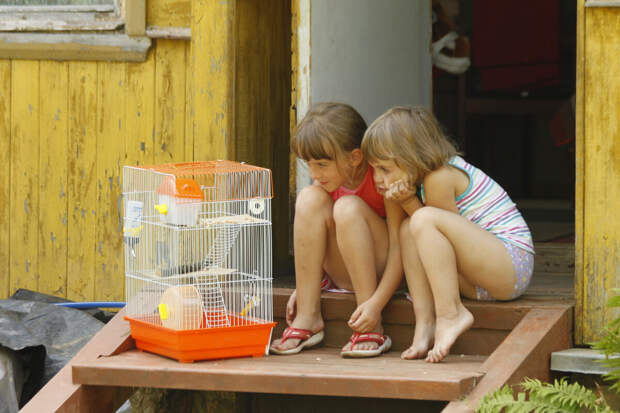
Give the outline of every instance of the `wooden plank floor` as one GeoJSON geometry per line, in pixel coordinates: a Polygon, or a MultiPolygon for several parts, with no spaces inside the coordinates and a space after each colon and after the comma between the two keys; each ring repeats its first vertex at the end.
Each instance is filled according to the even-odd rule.
{"type": "Polygon", "coordinates": [[[294,394],[360,397],[401,398],[424,400],[455,400],[470,392],[483,375],[480,368],[486,357],[480,356],[449,356],[444,363],[432,365],[420,360],[412,361],[401,361],[398,352],[390,352],[380,357],[368,359],[342,359],[337,349],[319,348],[305,351],[296,355],[205,361],[186,364],[136,350],[73,365],[73,381],[80,384],[209,390],[294,394]]]}
{"type": "MultiPolygon", "coordinates": [[[[522,374],[543,378],[551,351],[569,347],[572,334],[572,307],[574,303],[572,288],[564,277],[553,276],[537,277],[524,297],[511,302],[464,302],[475,317],[474,327],[455,343],[452,354],[442,363],[430,365],[422,361],[404,361],[399,359],[400,349],[411,343],[413,316],[411,303],[401,296],[393,299],[383,313],[384,324],[394,343],[392,351],[376,359],[346,360],[339,357],[338,352],[350,333],[345,321],[355,307],[355,298],[349,294],[324,294],[322,302],[326,328],[326,346],[294,356],[275,356],[183,364],[159,356],[138,352],[129,334],[129,325],[123,318],[124,310],[114,317],[86,347],[25,406],[24,411],[94,411],[93,406],[110,408],[96,411],[112,411],[126,399],[132,388],[146,386],[185,389],[231,390],[261,393],[270,398],[275,394],[287,394],[291,397],[343,396],[367,398],[371,400],[401,399],[452,400],[473,390],[468,400],[476,402],[482,393],[496,388],[506,382],[519,381],[522,374]]],[[[291,288],[274,288],[274,316],[281,319],[291,288]]]]}

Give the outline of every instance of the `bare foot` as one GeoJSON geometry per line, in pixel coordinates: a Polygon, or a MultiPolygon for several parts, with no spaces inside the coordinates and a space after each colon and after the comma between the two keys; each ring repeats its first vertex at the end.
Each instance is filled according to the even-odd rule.
{"type": "Polygon", "coordinates": [[[437,318],[435,333],[435,343],[433,348],[429,352],[425,361],[434,363],[439,362],[448,355],[451,347],[459,336],[465,331],[470,328],[474,320],[473,315],[460,303],[455,314],[439,316],[437,318]]]}
{"type": "MultiPolygon", "coordinates": [[[[324,329],[324,322],[322,318],[314,319],[307,319],[299,315],[298,315],[292,323],[291,327],[295,328],[304,329],[310,330],[312,333],[316,333],[324,329]]],[[[274,349],[282,351],[291,349],[297,347],[301,341],[300,339],[290,338],[282,343],[282,338],[278,339],[273,341],[270,347],[274,349]]]]}
{"type": "MultiPolygon", "coordinates": [[[[374,350],[378,348],[379,344],[375,342],[362,342],[356,343],[353,349],[356,350],[374,350]]],[[[376,328],[368,332],[369,333],[373,332],[376,333],[383,334],[384,330],[382,324],[378,324],[376,328]]],[[[352,346],[351,341],[348,341],[342,349],[342,351],[350,351],[352,346]]]]}
{"type": "Polygon", "coordinates": [[[429,350],[433,344],[435,331],[435,324],[434,323],[416,323],[415,328],[414,338],[411,346],[401,354],[401,358],[410,360],[414,359],[418,359],[426,357],[429,350]]]}

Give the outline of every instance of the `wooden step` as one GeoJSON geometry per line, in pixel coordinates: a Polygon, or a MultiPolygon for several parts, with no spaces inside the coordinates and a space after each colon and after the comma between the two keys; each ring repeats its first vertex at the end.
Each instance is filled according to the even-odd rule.
{"type": "MultiPolygon", "coordinates": [[[[121,404],[127,397],[128,388],[143,387],[233,391],[260,394],[310,395],[435,400],[453,400],[445,408],[472,411],[483,395],[507,383],[516,383],[527,377],[549,379],[549,362],[551,352],[571,347],[573,297],[529,295],[512,302],[503,303],[464,301],[475,317],[474,326],[457,341],[450,356],[438,364],[399,360],[399,351],[410,344],[413,327],[413,314],[410,302],[403,297],[394,297],[383,312],[385,330],[394,340],[393,351],[374,359],[351,360],[339,358],[339,350],[351,334],[345,322],[355,307],[353,295],[328,293],[322,296],[322,307],[326,325],[325,346],[293,356],[275,356],[200,362],[185,364],[136,350],[122,311],[55,377],[24,407],[23,412],[56,411],[92,411],[103,399],[109,407],[121,404]]],[[[274,289],[274,315],[281,320],[291,289],[274,289]]],[[[279,322],[278,329],[282,330],[284,322],[279,322]]]]}
{"type": "Polygon", "coordinates": [[[359,397],[400,398],[424,400],[454,400],[469,393],[483,375],[480,369],[486,357],[476,356],[450,356],[445,363],[432,366],[424,361],[402,361],[394,351],[381,357],[366,359],[343,359],[336,348],[318,348],[287,356],[271,356],[259,358],[245,358],[198,362],[187,364],[135,350],[85,363],[73,365],[73,379],[75,383],[94,385],[109,385],[166,388],[271,393],[359,397]]]}
{"type": "MultiPolygon", "coordinates": [[[[483,302],[464,299],[464,304],[472,312],[475,321],[471,329],[465,332],[456,342],[452,348],[452,354],[487,355],[492,353],[532,308],[554,308],[575,306],[571,290],[563,290],[566,294],[560,295],[552,294],[527,294],[518,300],[507,302],[483,302]]],[[[329,347],[340,348],[347,342],[352,332],[346,323],[356,307],[354,294],[332,293],[322,293],[322,314],[325,321],[325,346],[329,347]]],[[[410,346],[413,338],[414,315],[411,302],[402,293],[392,298],[382,313],[385,332],[393,341],[393,351],[401,351],[410,346]]],[[[274,332],[274,337],[280,337],[285,325],[285,311],[286,303],[293,290],[288,288],[274,288],[274,317],[278,324],[274,332]]],[[[540,282],[551,291],[561,278],[542,277],[536,282],[540,282]]]]}

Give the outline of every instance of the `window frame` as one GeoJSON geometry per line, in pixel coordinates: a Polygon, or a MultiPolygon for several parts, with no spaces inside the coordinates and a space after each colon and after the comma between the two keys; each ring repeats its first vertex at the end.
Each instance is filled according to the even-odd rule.
{"type": "Polygon", "coordinates": [[[0,59],[18,59],[39,60],[46,59],[63,61],[68,60],[145,61],[151,44],[150,39],[146,37],[146,0],[115,0],[114,5],[44,5],[16,6],[0,5],[0,59]]]}
{"type": "Polygon", "coordinates": [[[29,32],[90,31],[118,30],[124,23],[123,0],[114,0],[114,5],[0,5],[0,32],[29,32]]]}

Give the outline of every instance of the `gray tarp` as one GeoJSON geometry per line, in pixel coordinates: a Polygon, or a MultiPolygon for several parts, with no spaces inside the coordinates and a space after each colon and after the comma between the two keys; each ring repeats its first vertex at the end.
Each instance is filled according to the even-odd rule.
{"type": "MultiPolygon", "coordinates": [[[[21,407],[50,379],[103,327],[104,323],[84,311],[56,306],[42,301],[61,301],[51,297],[20,291],[10,299],[0,300],[0,345],[14,352],[24,372],[24,382],[22,395],[17,395],[21,407]],[[25,295],[38,301],[23,300],[25,295]]],[[[6,397],[0,388],[0,407],[7,403],[6,397]]]]}

